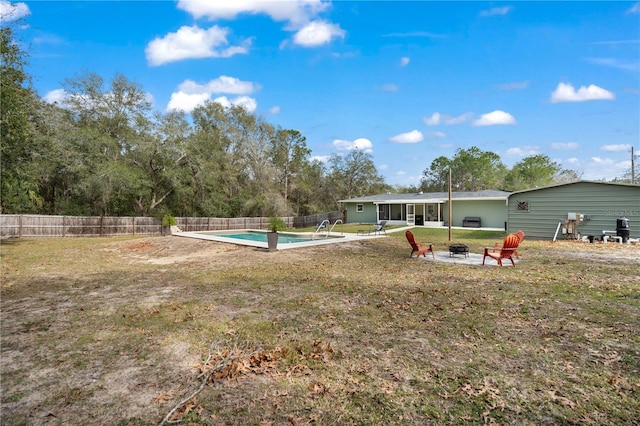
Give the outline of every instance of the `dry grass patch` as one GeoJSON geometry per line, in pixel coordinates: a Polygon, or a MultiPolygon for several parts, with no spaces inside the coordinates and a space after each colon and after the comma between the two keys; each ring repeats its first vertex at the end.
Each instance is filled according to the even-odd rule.
{"type": "MultiPolygon", "coordinates": [[[[143,425],[179,421],[184,424],[610,424],[636,424],[640,406],[640,246],[525,241],[520,251],[522,261],[515,267],[477,267],[408,259],[409,249],[402,233],[379,239],[272,253],[257,249],[177,237],[110,239],[53,239],[2,241],[2,258],[2,424],[117,424],[143,425]]],[[[467,243],[475,253],[503,237],[499,232],[457,231],[453,239],[467,243]]],[[[415,230],[417,240],[434,242],[437,250],[445,250],[449,240],[442,230],[415,230]]]]}

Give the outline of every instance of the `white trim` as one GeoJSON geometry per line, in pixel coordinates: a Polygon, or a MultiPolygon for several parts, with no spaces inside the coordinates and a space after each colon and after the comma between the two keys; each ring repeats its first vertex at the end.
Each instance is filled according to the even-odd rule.
{"type": "MultiPolygon", "coordinates": [[[[442,203],[446,203],[449,201],[446,199],[437,199],[421,199],[417,200],[413,199],[409,200],[408,199],[388,200],[378,200],[374,201],[358,202],[361,203],[384,204],[429,204],[442,203]]],[[[460,201],[506,201],[509,199],[506,197],[469,197],[467,198],[453,198],[451,202],[460,201]]]]}
{"type": "Polygon", "coordinates": [[[446,200],[440,199],[423,199],[419,200],[393,200],[373,201],[369,201],[370,203],[377,204],[416,204],[437,203],[441,203],[446,202],[446,200]]]}

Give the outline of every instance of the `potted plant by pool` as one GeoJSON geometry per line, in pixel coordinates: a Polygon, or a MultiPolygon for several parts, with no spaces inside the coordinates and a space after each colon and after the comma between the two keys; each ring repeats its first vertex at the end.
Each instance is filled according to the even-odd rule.
{"type": "Polygon", "coordinates": [[[175,217],[171,216],[172,215],[165,214],[162,218],[162,234],[165,235],[172,235],[172,227],[175,227],[177,224],[175,217]]]}
{"type": "Polygon", "coordinates": [[[268,248],[269,252],[277,250],[278,236],[278,232],[286,229],[286,224],[281,218],[277,217],[271,217],[268,224],[267,240],[268,244],[268,248]]]}

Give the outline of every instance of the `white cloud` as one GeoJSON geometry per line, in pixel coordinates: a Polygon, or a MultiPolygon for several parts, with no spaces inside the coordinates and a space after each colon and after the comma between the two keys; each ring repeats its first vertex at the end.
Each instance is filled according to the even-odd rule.
{"type": "Polygon", "coordinates": [[[235,19],[238,15],[245,14],[265,14],[275,21],[287,21],[294,24],[307,21],[314,16],[330,7],[330,3],[319,0],[275,1],[252,0],[219,1],[203,0],[180,0],[178,3],[178,8],[186,11],[196,18],[200,18],[205,17],[211,20],[226,19],[235,19]]]}
{"type": "MultiPolygon", "coordinates": [[[[184,81],[178,86],[178,90],[172,94],[166,110],[181,110],[186,112],[190,112],[196,107],[204,104],[206,101],[211,100],[214,94],[221,94],[244,95],[250,94],[259,89],[259,85],[247,81],[243,81],[233,77],[225,76],[221,76],[204,84],[200,84],[188,79],[184,81]]],[[[223,96],[212,100],[227,107],[233,105],[240,105],[245,107],[249,112],[253,112],[257,107],[257,103],[255,99],[247,96],[239,96],[232,99],[223,96]]]]}
{"type": "Polygon", "coordinates": [[[613,164],[613,160],[609,159],[605,159],[598,157],[591,157],[591,159],[592,163],[597,164],[604,165],[608,165],[613,164]]]}
{"type": "Polygon", "coordinates": [[[247,96],[241,96],[231,99],[230,99],[225,96],[221,96],[214,99],[213,101],[222,105],[227,108],[234,106],[241,106],[245,108],[250,113],[254,112],[257,108],[257,103],[255,99],[247,96]]]}
{"type": "Polygon", "coordinates": [[[353,58],[358,57],[360,56],[360,52],[356,51],[348,51],[346,52],[332,52],[331,55],[334,58],[353,58]]]}
{"type": "Polygon", "coordinates": [[[539,148],[534,146],[526,146],[522,147],[515,147],[507,149],[505,156],[508,157],[523,157],[535,155],[539,153],[539,148]]]}
{"type": "Polygon", "coordinates": [[[438,112],[434,112],[430,117],[425,117],[424,116],[423,121],[426,125],[431,126],[440,124],[442,119],[442,115],[438,112]]]}
{"type": "Polygon", "coordinates": [[[311,161],[318,161],[322,163],[325,163],[329,161],[331,157],[331,156],[324,155],[326,156],[315,155],[317,156],[312,156],[310,157],[311,161]]]}
{"type": "Polygon", "coordinates": [[[408,57],[402,57],[400,60],[400,65],[401,67],[405,67],[409,64],[410,60],[410,58],[408,57]]]}
{"type": "Polygon", "coordinates": [[[0,1],[0,22],[9,22],[21,19],[22,18],[31,15],[31,12],[27,4],[21,2],[19,3],[13,3],[6,1],[0,1]]]}
{"type": "Polygon", "coordinates": [[[443,34],[439,34],[422,31],[408,31],[410,32],[396,33],[389,33],[381,35],[384,37],[412,38],[447,38],[447,35],[443,34]]]}
{"type": "Polygon", "coordinates": [[[427,137],[432,138],[446,138],[447,136],[444,132],[434,131],[436,132],[431,132],[427,133],[427,137]]]}
{"type": "Polygon", "coordinates": [[[388,164],[382,164],[378,166],[378,169],[381,170],[388,170],[389,168],[388,164]]]}
{"type": "Polygon", "coordinates": [[[158,66],[166,63],[189,59],[230,57],[236,54],[243,54],[248,52],[248,47],[251,43],[250,39],[244,40],[240,45],[227,47],[228,43],[227,37],[230,29],[214,26],[206,30],[202,29],[197,26],[183,26],[177,32],[168,34],[161,38],[156,38],[148,44],[145,50],[147,61],[152,66],[158,66]]]}
{"type": "Polygon", "coordinates": [[[594,42],[591,44],[598,45],[608,45],[613,47],[617,47],[622,45],[635,44],[639,44],[640,40],[636,39],[628,39],[624,40],[612,40],[606,41],[594,42]]]}
{"type": "Polygon", "coordinates": [[[66,105],[66,101],[68,97],[68,93],[63,89],[57,89],[51,91],[44,95],[43,100],[47,103],[52,104],[57,103],[62,109],[66,105]]]}
{"type": "Polygon", "coordinates": [[[591,63],[610,67],[628,71],[637,71],[640,67],[640,63],[625,62],[612,58],[587,58],[587,61],[591,63]]]}
{"type": "Polygon", "coordinates": [[[424,136],[419,130],[414,130],[409,132],[404,133],[394,136],[389,139],[391,142],[398,143],[407,143],[411,144],[420,142],[424,140],[424,136]]]}
{"type": "Polygon", "coordinates": [[[565,161],[569,164],[580,164],[580,160],[579,159],[575,157],[570,157],[572,158],[569,158],[565,161]]]}
{"type": "Polygon", "coordinates": [[[617,161],[609,158],[595,157],[591,157],[588,161],[582,163],[581,167],[584,171],[583,178],[589,180],[597,180],[605,178],[610,178],[622,175],[628,171],[631,165],[630,160],[617,161]]]}
{"type": "Polygon", "coordinates": [[[512,7],[510,6],[505,6],[503,7],[494,7],[488,10],[485,10],[480,12],[480,16],[485,17],[500,15],[505,15],[509,13],[512,9],[512,7]]]}
{"type": "Polygon", "coordinates": [[[167,106],[167,110],[180,110],[189,113],[198,106],[203,105],[206,101],[210,100],[210,94],[206,93],[196,94],[189,94],[179,91],[171,94],[170,100],[167,106]]]}
{"type": "Polygon", "coordinates": [[[281,112],[281,108],[278,106],[274,106],[270,108],[269,107],[268,113],[271,115],[276,115],[280,113],[281,112]]]}
{"type": "Polygon", "coordinates": [[[191,94],[204,93],[223,93],[243,95],[244,94],[251,94],[260,88],[258,86],[251,82],[240,80],[236,78],[222,75],[222,76],[210,81],[203,85],[198,84],[193,81],[188,79],[179,85],[179,90],[183,92],[191,94]]]}
{"type": "MultiPolygon", "coordinates": [[[[317,18],[319,14],[331,7],[331,3],[320,0],[275,1],[253,0],[219,1],[203,0],[180,0],[177,7],[186,11],[197,19],[205,17],[211,20],[228,19],[226,20],[236,19],[239,15],[246,14],[252,15],[265,14],[275,21],[286,22],[285,31],[295,31],[293,43],[305,47],[314,47],[328,43],[335,38],[343,38],[346,32],[337,25],[317,18]]],[[[289,43],[283,42],[280,45],[281,49],[289,43]]]]}
{"type": "Polygon", "coordinates": [[[511,125],[516,124],[515,118],[510,114],[506,112],[499,110],[495,110],[495,111],[481,115],[481,117],[473,122],[473,126],[481,126],[504,125],[511,125]]]}
{"type": "Polygon", "coordinates": [[[567,143],[553,143],[551,144],[551,148],[555,150],[571,150],[579,148],[579,144],[575,142],[569,142],[567,143]]]}
{"type": "Polygon", "coordinates": [[[615,98],[615,95],[611,92],[592,84],[588,86],[582,86],[576,91],[572,85],[568,83],[559,83],[556,89],[552,92],[550,100],[552,103],[569,102],[580,102],[596,100],[611,100],[615,98]]]}
{"type": "Polygon", "coordinates": [[[43,34],[45,35],[35,36],[32,40],[34,44],[43,45],[61,45],[65,43],[65,41],[60,37],[54,34],[43,34]]]}
{"type": "Polygon", "coordinates": [[[472,119],[473,114],[468,112],[456,117],[454,117],[444,114],[438,112],[434,112],[430,117],[423,118],[423,121],[426,125],[431,126],[442,124],[449,125],[454,125],[463,123],[468,121],[472,119]]]}
{"type": "Polygon", "coordinates": [[[352,142],[344,140],[334,140],[333,144],[336,149],[340,151],[362,150],[368,153],[372,152],[373,145],[371,141],[365,138],[358,138],[352,142]]]}
{"type": "Polygon", "coordinates": [[[383,91],[394,92],[398,91],[399,87],[395,84],[391,83],[388,83],[383,85],[379,88],[383,91]]]}
{"type": "Polygon", "coordinates": [[[635,14],[640,13],[640,2],[638,2],[634,4],[626,11],[626,14],[635,14]]]}
{"type": "Polygon", "coordinates": [[[313,21],[306,25],[294,35],[293,40],[295,44],[306,47],[313,47],[329,43],[334,38],[344,38],[346,32],[337,25],[324,21],[313,21]]]}
{"type": "Polygon", "coordinates": [[[607,145],[603,145],[600,149],[604,151],[613,152],[623,152],[630,151],[631,149],[631,145],[629,144],[611,144],[607,145]]]}
{"type": "MultiPolygon", "coordinates": [[[[193,94],[188,94],[180,91],[172,93],[171,97],[166,109],[169,111],[172,110],[180,110],[190,114],[196,107],[203,105],[208,101],[211,100],[211,95],[207,93],[193,94]]],[[[241,96],[231,99],[230,99],[225,96],[221,96],[212,100],[226,107],[235,106],[242,106],[250,112],[254,112],[257,107],[257,103],[255,99],[245,96],[241,96]]]]}

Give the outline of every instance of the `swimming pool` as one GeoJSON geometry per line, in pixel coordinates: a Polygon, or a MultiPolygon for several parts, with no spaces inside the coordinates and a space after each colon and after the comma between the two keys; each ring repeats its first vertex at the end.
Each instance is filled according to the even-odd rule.
{"type": "MultiPolygon", "coordinates": [[[[173,235],[209,240],[268,249],[267,236],[267,232],[263,230],[229,230],[225,231],[211,231],[181,232],[173,235]]],[[[314,246],[349,241],[360,238],[351,235],[339,234],[330,234],[300,233],[278,232],[278,250],[314,246]]]]}
{"type": "MultiPolygon", "coordinates": [[[[233,239],[253,241],[263,242],[267,243],[267,233],[265,232],[249,230],[245,231],[226,233],[221,233],[218,231],[203,231],[197,233],[204,235],[213,235],[233,239]]],[[[278,232],[278,244],[289,243],[295,243],[313,241],[315,240],[312,236],[304,236],[297,234],[278,232]]],[[[315,239],[321,238],[320,237],[316,237],[315,239]]]]}

